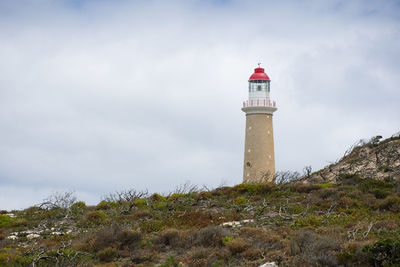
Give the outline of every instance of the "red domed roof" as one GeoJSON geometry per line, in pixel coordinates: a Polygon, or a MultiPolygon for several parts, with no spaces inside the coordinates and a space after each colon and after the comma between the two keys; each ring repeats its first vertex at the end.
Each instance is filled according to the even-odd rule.
{"type": "Polygon", "coordinates": [[[264,72],[264,68],[258,67],[257,69],[256,67],[254,73],[250,76],[249,80],[258,80],[262,79],[266,80],[270,80],[270,79],[266,73],[264,72]]]}

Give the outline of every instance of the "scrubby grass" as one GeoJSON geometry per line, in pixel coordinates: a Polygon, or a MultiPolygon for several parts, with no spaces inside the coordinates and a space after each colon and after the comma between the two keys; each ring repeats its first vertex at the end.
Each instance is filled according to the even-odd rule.
{"type": "Polygon", "coordinates": [[[0,266],[27,266],[37,259],[36,266],[49,266],[62,259],[67,263],[88,266],[257,266],[266,261],[274,261],[281,266],[395,266],[398,262],[397,254],[400,237],[400,200],[399,185],[392,181],[381,181],[350,175],[342,175],[339,184],[306,185],[299,183],[276,185],[270,183],[260,184],[242,184],[232,187],[223,187],[209,191],[172,194],[168,196],[157,194],[135,199],[132,203],[103,201],[96,206],[88,206],[83,202],[76,202],[68,208],[43,209],[36,207],[14,212],[15,217],[7,216],[5,211],[0,214],[0,266]],[[44,226],[49,229],[72,230],[59,236],[53,235],[45,229],[39,238],[29,239],[26,231],[39,228],[44,226]],[[240,226],[235,228],[222,227],[222,222],[241,221],[240,226]],[[8,239],[12,232],[18,232],[18,240],[8,239]]]}

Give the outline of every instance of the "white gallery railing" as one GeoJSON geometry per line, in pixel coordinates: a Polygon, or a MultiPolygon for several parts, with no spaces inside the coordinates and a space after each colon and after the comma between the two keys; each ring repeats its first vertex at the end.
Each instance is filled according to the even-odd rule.
{"type": "Polygon", "coordinates": [[[259,100],[255,100],[245,101],[244,100],[243,105],[244,109],[246,107],[261,106],[272,107],[276,107],[276,102],[274,101],[263,99],[265,100],[261,100],[257,99],[259,100]]]}

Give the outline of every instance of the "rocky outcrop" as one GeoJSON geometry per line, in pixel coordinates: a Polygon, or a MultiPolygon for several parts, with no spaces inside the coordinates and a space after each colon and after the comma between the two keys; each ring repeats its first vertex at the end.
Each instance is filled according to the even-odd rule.
{"type": "Polygon", "coordinates": [[[357,175],[363,178],[369,177],[378,180],[400,180],[400,134],[397,134],[380,142],[381,136],[377,136],[372,138],[368,141],[361,140],[350,148],[340,160],[324,168],[317,172],[313,173],[308,177],[303,179],[303,183],[324,183],[331,182],[336,183],[344,175],[357,175]]]}

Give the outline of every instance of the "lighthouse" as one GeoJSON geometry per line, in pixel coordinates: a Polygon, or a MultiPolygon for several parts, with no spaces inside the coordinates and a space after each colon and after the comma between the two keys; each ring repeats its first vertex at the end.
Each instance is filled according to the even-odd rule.
{"type": "Polygon", "coordinates": [[[242,110],[246,115],[245,147],[244,156],[243,183],[254,183],[274,180],[275,172],[274,144],[273,131],[273,113],[277,110],[276,103],[270,99],[270,79],[259,63],[258,66],[248,80],[249,88],[248,100],[243,102],[242,110]]]}

